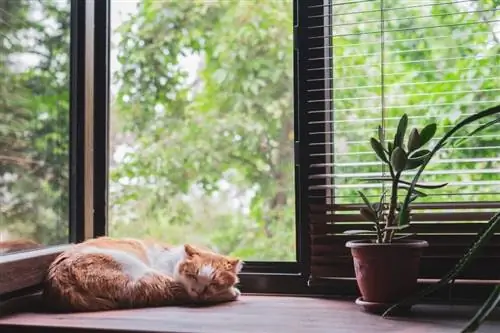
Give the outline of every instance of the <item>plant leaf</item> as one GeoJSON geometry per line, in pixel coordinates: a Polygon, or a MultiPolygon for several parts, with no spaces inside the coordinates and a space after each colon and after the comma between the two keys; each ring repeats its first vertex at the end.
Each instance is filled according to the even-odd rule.
{"type": "Polygon", "coordinates": [[[432,139],[436,133],[437,127],[436,123],[432,123],[425,126],[420,133],[420,146],[422,146],[424,145],[432,139]]]}
{"type": "Polygon", "coordinates": [[[426,288],[423,289],[393,305],[382,314],[383,317],[391,314],[395,310],[403,306],[412,305],[416,303],[420,299],[434,292],[454,280],[456,276],[462,272],[464,268],[466,268],[481,247],[488,242],[500,225],[500,212],[492,217],[487,223],[485,228],[477,234],[476,238],[466,253],[462,256],[458,262],[439,282],[432,284],[426,288]]]}
{"type": "Polygon", "coordinates": [[[384,133],[383,129],[381,125],[379,125],[378,128],[378,137],[379,141],[382,145],[383,148],[384,145],[384,133]]]}
{"type": "Polygon", "coordinates": [[[424,150],[419,150],[412,153],[409,157],[412,159],[424,160],[428,155],[429,155],[430,151],[426,149],[422,149],[424,150]]]}
{"type": "Polygon", "coordinates": [[[376,139],[372,137],[370,140],[371,145],[377,156],[383,161],[387,163],[389,163],[389,161],[386,155],[383,147],[381,143],[376,139]]]}
{"type": "Polygon", "coordinates": [[[393,143],[394,142],[389,142],[391,141],[387,142],[388,152],[389,156],[391,154],[394,148],[393,143]]]}
{"type": "Polygon", "coordinates": [[[391,156],[391,164],[395,171],[398,172],[402,171],[405,168],[407,160],[407,156],[405,151],[401,148],[400,147],[396,147],[392,153],[391,156]]]}
{"type": "Polygon", "coordinates": [[[419,198],[419,196],[417,195],[413,195],[410,200],[410,202],[414,202],[415,200],[419,198]]]}
{"type": "Polygon", "coordinates": [[[363,200],[365,203],[365,204],[368,208],[369,209],[373,211],[372,205],[364,193],[360,191],[358,191],[359,195],[363,200]]]}
{"type": "MultiPolygon", "coordinates": [[[[428,195],[425,193],[415,189],[414,187],[411,191],[414,191],[412,192],[420,197],[425,197],[428,195]]],[[[409,185],[403,184],[399,186],[401,187],[399,188],[407,189],[405,190],[410,190],[410,187],[409,185]]]]}
{"type": "Polygon", "coordinates": [[[410,133],[408,140],[408,151],[411,152],[415,151],[416,149],[420,148],[421,144],[420,143],[420,135],[417,129],[415,128],[413,128],[410,133]]]}
{"type": "Polygon", "coordinates": [[[367,207],[363,207],[360,209],[360,213],[367,221],[371,222],[378,223],[378,220],[376,212],[372,209],[366,208],[367,207]]]}
{"type": "Polygon", "coordinates": [[[397,231],[405,229],[409,227],[409,225],[399,225],[397,226],[393,226],[385,227],[384,226],[383,231],[388,230],[399,230],[397,231]]]}
{"type": "Polygon", "coordinates": [[[412,233],[410,234],[409,234],[397,237],[394,237],[393,240],[398,240],[406,238],[413,236],[417,235],[415,234],[417,233],[412,233]]]}
{"type": "Polygon", "coordinates": [[[469,333],[476,332],[479,327],[482,323],[496,307],[500,302],[500,285],[496,285],[492,292],[490,294],[488,298],[483,304],[466,326],[460,333],[469,333]]]}
{"type": "Polygon", "coordinates": [[[430,152],[429,150],[422,150],[414,152],[409,158],[408,158],[405,169],[408,170],[414,169],[422,165],[430,152]]]}
{"type": "Polygon", "coordinates": [[[410,214],[408,209],[406,208],[402,207],[400,212],[398,222],[399,222],[399,226],[409,226],[410,220],[410,214]]]}
{"type": "Polygon", "coordinates": [[[405,170],[411,170],[416,168],[422,165],[424,161],[422,160],[415,159],[411,158],[409,158],[406,163],[405,168],[405,170]]]}
{"type": "Polygon", "coordinates": [[[408,123],[408,118],[407,114],[403,114],[398,124],[397,131],[394,138],[394,148],[398,147],[402,147],[401,146],[404,140],[404,138],[408,123]]]}
{"type": "Polygon", "coordinates": [[[471,138],[477,133],[500,122],[500,117],[480,126],[468,134],[467,136],[460,139],[455,142],[454,147],[456,147],[462,144],[466,141],[471,138]]]}
{"type": "MultiPolygon", "coordinates": [[[[500,105],[496,105],[487,109],[471,115],[467,117],[454,126],[447,132],[440,139],[433,148],[424,162],[419,168],[412,180],[410,187],[414,188],[426,166],[432,158],[440,149],[446,145],[448,140],[458,131],[462,128],[476,121],[486,117],[495,115],[500,114],[500,105]]],[[[412,195],[411,191],[408,192],[403,203],[403,210],[407,210],[410,203],[410,198],[412,195]]]]}
{"type": "Polygon", "coordinates": [[[376,235],[377,233],[376,231],[368,230],[347,230],[343,232],[343,234],[350,235],[367,234],[372,235],[376,235]]]}
{"type": "MultiPolygon", "coordinates": [[[[426,184],[415,184],[415,187],[429,189],[436,189],[444,187],[445,186],[449,184],[447,183],[443,183],[441,184],[432,185],[426,184]]],[[[360,178],[361,180],[372,181],[385,181],[387,182],[392,181],[392,177],[363,177],[365,178],[360,178]]],[[[398,182],[402,184],[404,184],[411,185],[411,182],[406,181],[399,179],[398,182]]]]}

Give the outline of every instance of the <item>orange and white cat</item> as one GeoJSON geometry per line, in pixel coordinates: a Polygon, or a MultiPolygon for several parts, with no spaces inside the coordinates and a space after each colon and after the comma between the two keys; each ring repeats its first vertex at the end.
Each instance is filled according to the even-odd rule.
{"type": "Polygon", "coordinates": [[[95,311],[130,308],[150,307],[177,304],[190,304],[233,301],[239,298],[240,292],[235,286],[239,281],[238,274],[243,266],[241,260],[198,248],[188,244],[176,247],[167,246],[157,242],[132,239],[121,239],[106,237],[101,237],[85,241],[76,245],[56,258],[49,268],[43,294],[44,302],[54,310],[63,311],[95,311]]]}

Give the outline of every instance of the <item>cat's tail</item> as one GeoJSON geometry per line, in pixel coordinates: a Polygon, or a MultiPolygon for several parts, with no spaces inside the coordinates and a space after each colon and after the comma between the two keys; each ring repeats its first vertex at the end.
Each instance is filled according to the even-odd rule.
{"type": "Polygon", "coordinates": [[[181,285],[165,275],[153,272],[144,275],[137,279],[132,278],[124,272],[123,267],[109,255],[97,253],[86,253],[70,252],[61,254],[49,267],[43,294],[43,302],[50,310],[60,312],[95,311],[156,306],[179,303],[187,298],[186,290],[181,285]]]}

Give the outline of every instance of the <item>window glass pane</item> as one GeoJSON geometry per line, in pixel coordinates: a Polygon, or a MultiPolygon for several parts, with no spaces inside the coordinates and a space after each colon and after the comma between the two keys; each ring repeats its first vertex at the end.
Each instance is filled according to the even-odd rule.
{"type": "Polygon", "coordinates": [[[68,179],[69,125],[69,30],[70,8],[69,1],[55,0],[2,0],[0,4],[0,254],[33,247],[66,243],[68,239],[68,209],[69,183],[68,179]]]}
{"type": "Polygon", "coordinates": [[[294,135],[293,112],[293,4],[292,0],[232,1],[117,1],[112,1],[112,74],[110,204],[110,236],[155,237],[174,244],[189,242],[207,246],[221,252],[241,256],[247,260],[295,260],[295,214],[293,149],[294,135]]]}

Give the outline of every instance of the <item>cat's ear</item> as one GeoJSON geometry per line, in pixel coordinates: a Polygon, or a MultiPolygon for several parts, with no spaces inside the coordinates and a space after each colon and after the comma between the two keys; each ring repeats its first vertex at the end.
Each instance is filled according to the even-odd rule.
{"type": "Polygon", "coordinates": [[[185,252],[188,257],[191,257],[195,255],[199,254],[199,251],[194,247],[189,244],[185,244],[184,247],[185,252]]]}
{"type": "Polygon", "coordinates": [[[243,261],[239,260],[241,259],[234,259],[230,260],[230,264],[233,269],[235,273],[239,273],[241,270],[243,266],[243,261]]]}

